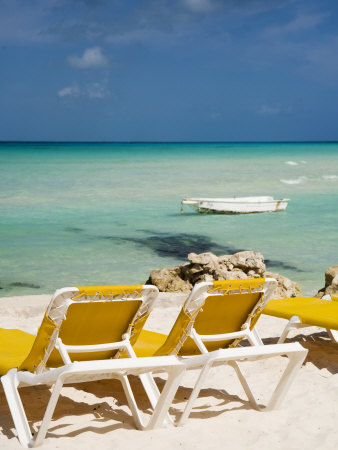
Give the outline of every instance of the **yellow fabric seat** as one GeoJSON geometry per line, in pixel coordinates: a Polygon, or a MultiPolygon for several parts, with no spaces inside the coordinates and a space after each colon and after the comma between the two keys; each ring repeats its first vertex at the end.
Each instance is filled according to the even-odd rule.
{"type": "Polygon", "coordinates": [[[285,327],[277,343],[284,342],[289,332],[293,328],[298,328],[314,326],[325,328],[333,342],[338,343],[338,295],[331,295],[331,299],[311,297],[298,297],[274,300],[271,300],[264,309],[263,313],[267,315],[288,319],[289,321],[285,327]]]}
{"type": "Polygon", "coordinates": [[[36,336],[26,332],[16,329],[0,329],[0,376],[5,375],[8,371],[14,367],[19,367],[23,362],[25,360],[31,349],[35,340],[36,336]]]}
{"type": "Polygon", "coordinates": [[[137,340],[133,347],[137,357],[145,357],[154,356],[158,350],[162,347],[165,342],[167,338],[167,335],[161,333],[150,331],[142,329],[137,340]]]}
{"type": "Polygon", "coordinates": [[[301,323],[326,328],[338,330],[338,302],[330,301],[312,297],[296,297],[294,298],[289,298],[277,300],[270,300],[264,309],[263,314],[280,317],[280,318],[289,319],[294,316],[298,316],[301,323]]]}

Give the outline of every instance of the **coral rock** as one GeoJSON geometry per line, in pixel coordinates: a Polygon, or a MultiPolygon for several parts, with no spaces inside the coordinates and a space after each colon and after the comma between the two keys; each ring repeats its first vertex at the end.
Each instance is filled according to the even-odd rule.
{"type": "Polygon", "coordinates": [[[325,274],[325,287],[318,291],[318,292],[315,297],[322,297],[325,295],[338,294],[338,265],[335,265],[328,268],[325,274]]]}
{"type": "Polygon", "coordinates": [[[276,278],[278,285],[273,294],[271,298],[273,299],[277,299],[295,297],[301,295],[301,287],[298,283],[293,281],[288,278],[276,273],[266,272],[264,277],[276,278]]]}
{"type": "Polygon", "coordinates": [[[156,285],[161,292],[176,292],[189,293],[195,283],[203,281],[224,280],[241,279],[273,276],[278,282],[278,287],[274,294],[274,298],[279,298],[292,297],[301,294],[301,287],[296,283],[283,276],[266,272],[263,254],[251,251],[243,251],[230,255],[223,255],[219,257],[209,252],[200,254],[192,253],[188,255],[188,263],[172,268],[166,268],[152,271],[147,283],[156,285]]]}

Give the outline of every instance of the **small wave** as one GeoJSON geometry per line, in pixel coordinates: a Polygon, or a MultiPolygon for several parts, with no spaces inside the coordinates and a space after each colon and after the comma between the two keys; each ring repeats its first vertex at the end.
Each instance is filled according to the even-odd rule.
{"type": "Polygon", "coordinates": [[[326,180],[337,180],[338,178],[338,176],[336,175],[323,175],[322,178],[326,180]]]}
{"type": "Polygon", "coordinates": [[[300,162],[303,164],[307,164],[307,161],[303,160],[300,162]]]}
{"type": "Polygon", "coordinates": [[[300,184],[306,181],[308,177],[302,176],[296,179],[280,179],[280,183],[281,182],[285,184],[293,185],[300,184]]]}
{"type": "Polygon", "coordinates": [[[286,161],[285,164],[294,166],[298,165],[298,163],[294,161],[286,161]]]}

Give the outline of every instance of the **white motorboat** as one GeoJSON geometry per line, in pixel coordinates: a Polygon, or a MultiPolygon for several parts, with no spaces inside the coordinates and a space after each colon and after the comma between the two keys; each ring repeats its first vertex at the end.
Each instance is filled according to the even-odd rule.
{"type": "Polygon", "coordinates": [[[181,202],[181,213],[185,204],[200,213],[209,213],[232,214],[265,213],[263,212],[275,212],[284,211],[288,204],[289,199],[286,198],[281,200],[277,200],[270,196],[254,196],[250,197],[215,198],[184,198],[181,202]]]}

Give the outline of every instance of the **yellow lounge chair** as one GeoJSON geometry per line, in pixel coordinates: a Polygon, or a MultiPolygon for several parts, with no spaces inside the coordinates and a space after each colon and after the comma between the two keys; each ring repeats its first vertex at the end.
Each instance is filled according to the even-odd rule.
{"type": "Polygon", "coordinates": [[[281,336],[278,341],[278,343],[284,342],[290,330],[294,328],[300,328],[314,326],[326,329],[332,341],[338,343],[338,295],[332,295],[330,300],[330,296],[326,296],[321,299],[314,297],[298,297],[274,300],[269,301],[263,312],[265,314],[282,318],[289,320],[281,336]]]}
{"type": "Polygon", "coordinates": [[[52,298],[36,336],[19,330],[0,329],[0,370],[1,380],[20,442],[24,447],[33,447],[41,444],[45,436],[63,384],[81,382],[107,378],[118,378],[121,382],[137,427],[141,429],[160,426],[166,418],[167,411],[176,392],[184,367],[175,357],[127,359],[116,359],[123,350],[129,355],[133,355],[131,344],[135,341],[149,313],[158,291],[154,286],[136,286],[119,286],[64,288],[57,291],[52,298]],[[167,371],[168,379],[162,394],[155,390],[156,402],[150,397],[151,403],[155,406],[153,414],[145,426],[129,384],[128,375],[138,375],[147,382],[146,373],[167,371]],[[38,384],[53,385],[52,393],[40,427],[34,440],[30,429],[20,397],[18,387],[38,384]]]}
{"type": "Polygon", "coordinates": [[[137,357],[152,356],[177,355],[188,369],[201,368],[201,372],[184,411],[177,425],[182,425],[190,413],[194,401],[198,395],[211,367],[221,363],[230,365],[234,368],[253,408],[260,409],[243,375],[238,366],[237,361],[252,360],[280,355],[287,355],[290,361],[275,390],[268,405],[270,409],[278,404],[283,397],[291,383],[297,371],[306,357],[307,351],[299,344],[263,345],[253,327],[277,284],[274,279],[246,279],[240,280],[205,282],[196,284],[182,308],[180,313],[168,336],[163,334],[142,330],[133,348],[137,357]],[[241,340],[247,338],[253,347],[237,347],[241,340]]]}

